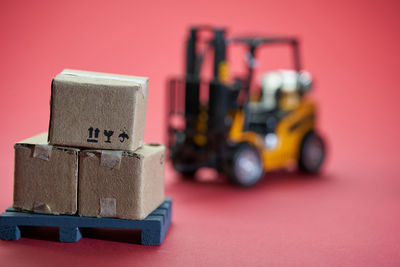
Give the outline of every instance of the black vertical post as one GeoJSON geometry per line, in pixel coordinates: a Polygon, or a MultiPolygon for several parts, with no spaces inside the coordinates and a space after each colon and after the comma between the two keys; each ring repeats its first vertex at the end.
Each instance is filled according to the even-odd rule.
{"type": "Polygon", "coordinates": [[[212,42],[214,49],[214,75],[213,80],[210,85],[209,92],[209,106],[208,104],[209,112],[209,131],[214,132],[220,132],[226,114],[226,110],[227,92],[226,86],[222,86],[224,82],[219,80],[219,74],[220,64],[226,60],[226,54],[225,31],[224,29],[214,29],[214,38],[212,42]]]}
{"type": "Polygon", "coordinates": [[[185,114],[187,134],[191,136],[191,132],[194,132],[196,119],[198,115],[200,102],[199,95],[199,85],[200,87],[199,78],[195,73],[195,69],[197,58],[196,43],[197,45],[197,28],[191,28],[186,47],[187,51],[186,60],[186,66],[185,89],[185,114]]]}
{"type": "Polygon", "coordinates": [[[298,72],[301,70],[300,57],[299,48],[299,44],[298,40],[294,40],[292,41],[293,49],[294,65],[295,70],[298,72]]]}
{"type": "Polygon", "coordinates": [[[197,33],[197,29],[195,28],[191,28],[190,31],[188,39],[186,45],[186,78],[192,78],[192,74],[193,76],[195,72],[196,52],[196,45],[197,39],[196,37],[197,33]]]}
{"type": "Polygon", "coordinates": [[[226,60],[226,50],[225,33],[225,29],[215,29],[214,32],[214,38],[213,42],[214,48],[214,81],[219,81],[219,68],[220,64],[226,60]]]}
{"type": "Polygon", "coordinates": [[[255,58],[256,48],[257,46],[253,44],[250,44],[249,47],[248,61],[249,60],[248,78],[246,86],[246,98],[250,97],[249,96],[251,85],[251,84],[253,77],[255,65],[255,58]]]}
{"type": "Polygon", "coordinates": [[[214,47],[214,63],[213,80],[210,84],[209,93],[208,118],[209,116],[208,127],[208,135],[210,139],[211,147],[215,152],[216,156],[216,163],[218,167],[224,158],[226,147],[226,133],[225,120],[228,110],[228,89],[224,81],[220,80],[221,76],[220,72],[221,70],[221,64],[226,64],[226,50],[225,29],[214,29],[214,38],[212,43],[214,47]]]}

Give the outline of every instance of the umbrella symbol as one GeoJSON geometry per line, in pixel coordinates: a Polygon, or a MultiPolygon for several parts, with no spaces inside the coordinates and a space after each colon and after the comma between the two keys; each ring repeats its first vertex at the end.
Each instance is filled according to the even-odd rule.
{"type": "Polygon", "coordinates": [[[124,132],[126,131],[122,132],[118,137],[119,137],[121,143],[125,141],[125,139],[129,139],[129,136],[124,132]]]}

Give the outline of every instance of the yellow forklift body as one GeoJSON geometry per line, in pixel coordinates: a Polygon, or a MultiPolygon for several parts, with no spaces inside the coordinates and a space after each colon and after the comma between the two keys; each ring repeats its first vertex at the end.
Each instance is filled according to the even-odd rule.
{"type": "Polygon", "coordinates": [[[247,142],[256,147],[262,157],[263,167],[264,171],[280,170],[298,162],[300,155],[300,148],[301,142],[306,134],[314,129],[315,123],[315,104],[306,98],[302,98],[297,108],[291,112],[279,122],[276,128],[277,144],[273,149],[267,149],[264,141],[262,137],[256,133],[249,131],[243,132],[245,117],[243,110],[238,110],[233,112],[233,122],[229,134],[230,141],[236,143],[243,142],[247,142]]]}

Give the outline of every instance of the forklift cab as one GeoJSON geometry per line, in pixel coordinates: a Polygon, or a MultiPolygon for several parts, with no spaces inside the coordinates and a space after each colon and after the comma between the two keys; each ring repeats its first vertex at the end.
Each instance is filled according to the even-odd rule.
{"type": "Polygon", "coordinates": [[[306,71],[298,72],[294,70],[277,70],[275,71],[269,71],[262,75],[261,82],[261,95],[260,99],[255,106],[259,106],[260,108],[268,111],[272,111],[278,109],[290,111],[299,106],[301,95],[307,93],[311,88],[311,75],[306,71]]]}

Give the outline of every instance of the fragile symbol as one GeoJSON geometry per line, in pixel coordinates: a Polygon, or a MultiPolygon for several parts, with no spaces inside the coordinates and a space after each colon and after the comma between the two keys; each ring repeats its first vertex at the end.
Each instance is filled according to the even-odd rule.
{"type": "Polygon", "coordinates": [[[111,131],[104,130],[104,134],[107,138],[108,139],[104,142],[111,143],[110,138],[113,134],[115,132],[113,131],[109,130],[111,131]]]}
{"type": "Polygon", "coordinates": [[[91,142],[96,143],[99,141],[97,140],[96,139],[98,139],[99,133],[100,131],[97,127],[94,131],[93,127],[91,127],[88,129],[89,133],[89,139],[88,137],[87,142],[91,142]],[[94,137],[95,139],[93,139],[93,131],[94,133],[94,137]]]}
{"type": "Polygon", "coordinates": [[[121,143],[125,141],[125,139],[129,139],[129,137],[125,132],[124,130],[118,137],[119,137],[121,143]]]}

